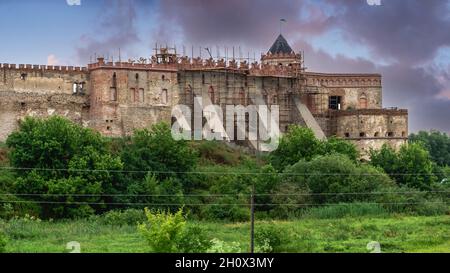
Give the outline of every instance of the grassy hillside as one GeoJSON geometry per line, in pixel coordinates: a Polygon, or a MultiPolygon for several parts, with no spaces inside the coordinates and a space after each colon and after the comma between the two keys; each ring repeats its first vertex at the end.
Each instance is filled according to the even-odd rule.
{"type": "MultiPolygon", "coordinates": [[[[382,252],[450,252],[450,216],[428,217],[397,216],[374,218],[369,217],[334,219],[304,219],[292,221],[256,222],[256,228],[275,224],[282,229],[287,239],[281,248],[283,252],[355,252],[368,253],[367,244],[372,241],[380,242],[382,252]]],[[[90,220],[83,220],[60,222],[39,221],[22,219],[0,224],[9,238],[6,252],[53,252],[58,253],[65,252],[66,242],[75,241],[81,243],[81,252],[149,252],[148,247],[134,225],[113,226],[90,220]]],[[[209,239],[217,238],[236,251],[248,252],[249,223],[228,224],[208,222],[200,222],[206,229],[209,239]]]]}

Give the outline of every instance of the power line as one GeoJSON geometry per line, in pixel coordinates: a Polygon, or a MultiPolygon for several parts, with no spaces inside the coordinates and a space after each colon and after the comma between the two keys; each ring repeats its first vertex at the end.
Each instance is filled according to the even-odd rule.
{"type": "MultiPolygon", "coordinates": [[[[250,196],[251,194],[240,193],[232,194],[165,194],[92,194],[62,193],[58,194],[48,193],[16,193],[0,193],[0,196],[42,196],[46,197],[59,196],[87,197],[225,197],[232,196],[241,197],[250,196]]],[[[272,193],[255,193],[254,196],[309,196],[332,195],[372,195],[395,194],[413,194],[436,193],[450,193],[450,191],[409,191],[404,192],[400,191],[393,191],[391,192],[349,192],[313,193],[294,193],[290,194],[272,193]]]]}
{"type": "Polygon", "coordinates": [[[313,172],[315,173],[299,172],[270,173],[256,172],[236,172],[214,171],[168,171],[146,170],[123,170],[101,169],[78,169],[56,168],[45,168],[23,167],[0,167],[0,169],[7,170],[20,170],[24,171],[28,170],[45,171],[68,172],[99,172],[122,173],[143,173],[166,174],[215,174],[219,175],[224,174],[247,175],[287,175],[310,176],[347,176],[351,175],[358,176],[379,176],[390,175],[413,176],[415,175],[428,176],[438,175],[442,173],[321,173],[313,172]]]}
{"type": "MultiPolygon", "coordinates": [[[[82,205],[125,205],[132,206],[130,205],[143,206],[250,206],[246,203],[195,203],[191,204],[187,203],[151,203],[139,202],[141,203],[125,202],[78,202],[56,201],[39,201],[21,200],[1,201],[0,199],[0,203],[24,203],[47,204],[82,205]]],[[[344,206],[349,204],[347,203],[326,203],[322,204],[302,203],[304,204],[296,203],[255,203],[254,206],[320,206],[344,206]]],[[[428,204],[450,204],[450,202],[370,202],[363,204],[374,205],[418,205],[427,203],[428,204]]]]}

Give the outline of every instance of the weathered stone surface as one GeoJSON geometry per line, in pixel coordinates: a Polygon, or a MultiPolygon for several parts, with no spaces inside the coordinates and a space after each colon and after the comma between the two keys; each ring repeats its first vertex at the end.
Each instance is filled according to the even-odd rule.
{"type": "Polygon", "coordinates": [[[173,54],[162,54],[152,57],[152,63],[106,63],[101,59],[85,68],[0,64],[0,141],[4,141],[25,116],[47,117],[53,115],[62,115],[80,124],[94,129],[108,136],[122,136],[131,134],[134,129],[147,127],[160,121],[171,122],[171,109],[178,104],[184,104],[192,107],[195,96],[200,96],[225,109],[226,105],[246,105],[255,104],[280,105],[280,129],[283,133],[289,124],[306,125],[293,101],[298,98],[301,103],[307,106],[326,136],[334,135],[353,141],[363,153],[371,148],[379,148],[384,142],[396,147],[406,142],[408,134],[408,110],[382,109],[382,97],[381,74],[334,74],[305,72],[300,63],[303,57],[299,54],[290,54],[273,54],[263,55],[262,64],[233,61],[191,59],[184,57],[179,59],[173,54]],[[330,109],[330,97],[339,97],[340,102],[337,109],[330,109]]]}

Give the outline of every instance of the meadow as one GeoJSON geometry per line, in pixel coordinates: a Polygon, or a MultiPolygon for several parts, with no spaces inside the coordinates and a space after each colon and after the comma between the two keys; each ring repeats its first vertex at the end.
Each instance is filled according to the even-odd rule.
{"type": "MultiPolygon", "coordinates": [[[[346,217],[338,219],[318,219],[306,218],[289,221],[256,221],[255,230],[263,227],[276,225],[279,229],[283,231],[284,241],[277,252],[314,253],[344,253],[349,252],[368,253],[367,244],[372,241],[380,242],[382,252],[392,253],[439,252],[450,252],[450,216],[412,216],[392,215],[375,217],[366,216],[362,217],[346,217]]],[[[87,219],[64,221],[42,221],[32,218],[22,218],[0,223],[1,227],[9,239],[5,251],[11,253],[59,253],[70,252],[65,248],[68,242],[75,241],[80,243],[82,253],[142,253],[151,252],[147,244],[138,232],[134,224],[114,225],[91,219],[87,219]]],[[[201,225],[204,229],[208,238],[222,241],[222,246],[221,250],[225,252],[249,252],[249,222],[234,223],[196,221],[190,221],[188,225],[201,225]]]]}

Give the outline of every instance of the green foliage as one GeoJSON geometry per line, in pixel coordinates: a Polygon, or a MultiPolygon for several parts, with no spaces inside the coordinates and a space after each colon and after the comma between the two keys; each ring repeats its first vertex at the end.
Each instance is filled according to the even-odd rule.
{"type": "Polygon", "coordinates": [[[186,172],[192,171],[196,167],[197,156],[194,150],[190,148],[187,142],[182,140],[178,141],[172,138],[170,126],[165,123],[159,123],[151,127],[151,130],[146,129],[140,130],[136,130],[131,138],[130,143],[126,145],[122,154],[122,158],[126,170],[139,172],[131,174],[131,180],[142,180],[146,174],[141,172],[144,171],[154,172],[158,180],[174,177],[184,181],[187,177],[186,172]]]}
{"type": "Polygon", "coordinates": [[[302,159],[309,160],[313,158],[314,156],[322,153],[322,147],[321,142],[317,140],[313,132],[309,129],[304,127],[296,126],[290,126],[288,132],[281,137],[279,145],[277,149],[271,153],[269,157],[270,161],[274,167],[278,170],[283,170],[286,166],[294,164],[302,159]]]}
{"type": "Polygon", "coordinates": [[[45,120],[30,118],[21,123],[18,131],[12,133],[8,138],[6,143],[10,149],[9,155],[12,166],[19,169],[16,173],[17,179],[14,185],[14,191],[19,194],[36,194],[26,200],[42,202],[42,218],[81,217],[92,214],[96,210],[102,210],[105,206],[94,206],[83,203],[86,202],[101,203],[105,201],[98,195],[113,192],[118,183],[116,175],[108,170],[121,170],[123,166],[119,158],[111,156],[108,152],[106,139],[98,133],[75,124],[63,118],[55,116],[45,120]],[[80,200],[76,198],[78,194],[89,195],[97,195],[97,197],[91,197],[80,200]]]}
{"type": "Polygon", "coordinates": [[[129,225],[135,225],[144,221],[145,221],[146,217],[144,211],[145,210],[133,209],[127,209],[125,210],[113,210],[109,211],[104,214],[99,218],[99,222],[103,224],[112,225],[122,226],[129,225]]]}
{"type": "Polygon", "coordinates": [[[316,204],[328,203],[366,201],[373,197],[362,193],[370,193],[389,186],[394,186],[393,181],[381,171],[369,165],[356,163],[350,160],[347,156],[335,154],[331,155],[319,156],[308,162],[303,160],[286,169],[283,175],[285,183],[292,183],[297,184],[300,188],[309,190],[311,194],[311,200],[316,204]],[[356,194],[345,194],[347,193],[358,193],[356,194]]]}
{"type": "Polygon", "coordinates": [[[410,143],[415,143],[419,142],[423,144],[430,154],[432,160],[441,166],[450,166],[450,137],[446,133],[442,133],[438,131],[432,131],[428,132],[424,131],[421,131],[416,134],[410,134],[409,139],[410,143]]]}
{"type": "Polygon", "coordinates": [[[223,197],[217,198],[214,200],[214,204],[204,206],[202,213],[203,217],[207,219],[216,220],[227,220],[233,222],[239,222],[246,221],[250,218],[249,209],[243,205],[248,203],[248,199],[231,196],[225,196],[223,197]]]}
{"type": "MultiPolygon", "coordinates": [[[[162,181],[158,181],[155,175],[149,173],[142,181],[136,180],[132,181],[127,188],[127,194],[130,195],[126,199],[127,202],[137,203],[160,204],[183,204],[184,202],[182,186],[178,179],[174,178],[167,178],[162,181]]],[[[166,207],[159,205],[155,205],[151,207],[152,209],[156,208],[176,210],[179,209],[175,206],[170,206],[166,207]]]]}
{"type": "Polygon", "coordinates": [[[6,248],[7,242],[7,238],[5,234],[0,230],[0,253],[4,253],[6,248]]]}
{"type": "Polygon", "coordinates": [[[301,210],[299,208],[298,204],[308,204],[312,203],[310,192],[306,185],[301,185],[293,181],[283,181],[274,189],[273,194],[274,194],[271,198],[271,203],[280,205],[273,206],[269,216],[283,219],[287,218],[292,219],[300,217],[301,210]]]}
{"type": "Polygon", "coordinates": [[[419,189],[406,186],[402,186],[400,187],[392,187],[383,189],[383,194],[378,194],[375,201],[382,204],[383,207],[390,213],[398,213],[414,215],[444,215],[450,211],[449,204],[443,200],[448,197],[448,193],[440,192],[441,189],[434,189],[438,192],[428,192],[420,191],[419,189]]]}
{"type": "Polygon", "coordinates": [[[211,240],[211,245],[207,252],[210,253],[240,253],[243,251],[240,243],[238,242],[225,242],[216,238],[215,238],[211,240]]]}
{"type": "Polygon", "coordinates": [[[186,222],[181,209],[174,214],[161,211],[153,212],[146,208],[145,213],[147,221],[138,225],[138,229],[139,231],[147,241],[153,252],[162,253],[169,253],[178,252],[177,241],[180,237],[185,227],[186,222]]]}
{"type": "Polygon", "coordinates": [[[285,236],[286,232],[282,230],[274,223],[270,225],[266,225],[256,228],[255,233],[255,248],[259,250],[258,252],[263,252],[267,253],[280,252],[280,247],[288,241],[288,236],[285,236]]]}
{"type": "Polygon", "coordinates": [[[350,142],[336,138],[331,138],[327,141],[321,141],[316,138],[312,130],[308,128],[293,125],[289,127],[288,131],[281,139],[277,149],[268,156],[271,163],[276,169],[281,171],[286,167],[294,164],[301,160],[308,161],[319,155],[326,155],[336,153],[345,155],[355,161],[358,159],[359,155],[355,146],[350,142]]]}
{"type": "Polygon", "coordinates": [[[307,210],[303,213],[303,217],[307,218],[316,219],[338,219],[346,217],[362,217],[366,216],[377,217],[384,216],[388,215],[388,211],[379,204],[371,203],[340,203],[335,205],[318,207],[314,207],[307,210]]]}
{"type": "Polygon", "coordinates": [[[203,228],[198,225],[194,225],[192,226],[187,226],[183,231],[180,236],[180,237],[177,241],[177,247],[180,252],[187,253],[205,253],[212,246],[212,242],[208,239],[203,228]]]}
{"type": "Polygon", "coordinates": [[[322,143],[324,147],[325,154],[329,154],[336,153],[345,155],[354,161],[357,161],[360,155],[355,145],[348,141],[339,138],[333,137],[331,137],[326,141],[322,143]]]}
{"type": "Polygon", "coordinates": [[[434,172],[435,168],[433,167],[433,163],[427,150],[419,143],[413,143],[401,146],[400,150],[397,152],[387,145],[383,145],[382,149],[378,151],[370,151],[371,163],[372,165],[380,167],[394,179],[398,184],[425,190],[430,190],[434,183],[437,182],[437,178],[434,172]]]}
{"type": "Polygon", "coordinates": [[[211,245],[209,240],[205,237],[203,229],[198,226],[186,227],[186,220],[182,208],[175,213],[165,212],[160,210],[153,212],[146,208],[145,213],[147,221],[138,225],[138,229],[141,234],[147,241],[153,252],[164,253],[182,252],[186,253],[205,252],[211,245]]]}
{"type": "Polygon", "coordinates": [[[197,150],[200,157],[204,162],[202,163],[211,164],[219,164],[235,166],[239,164],[244,157],[240,151],[231,148],[227,146],[222,142],[216,141],[195,141],[191,143],[192,147],[197,150]]]}

